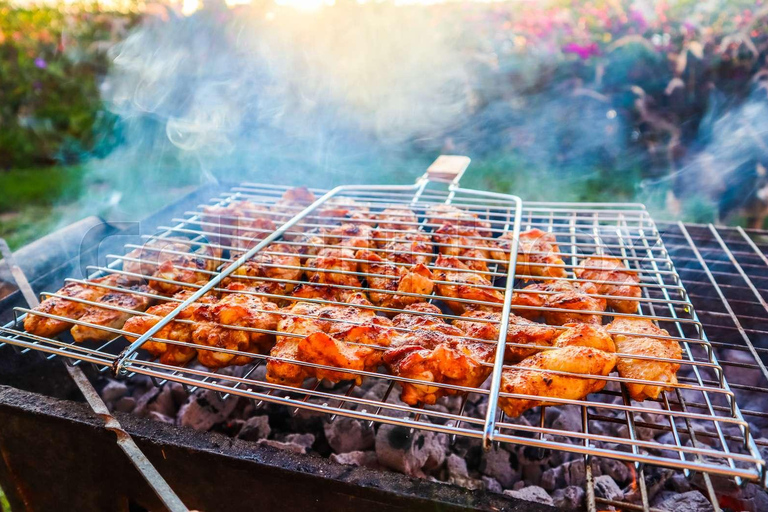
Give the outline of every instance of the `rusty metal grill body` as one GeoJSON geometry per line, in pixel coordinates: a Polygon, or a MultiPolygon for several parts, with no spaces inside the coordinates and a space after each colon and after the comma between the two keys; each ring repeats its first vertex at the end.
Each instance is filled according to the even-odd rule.
{"type": "MultiPolygon", "coordinates": [[[[496,342],[494,370],[486,385],[478,389],[429,383],[464,392],[458,414],[428,407],[416,408],[393,402],[398,382],[419,382],[385,373],[344,370],[381,383],[378,396],[364,395],[349,382],[327,387],[310,378],[301,389],[270,383],[257,375],[270,356],[209,347],[205,349],[245,355],[253,359],[238,376],[197,366],[175,367],[155,362],[139,347],[148,339],[180,345],[197,346],[153,337],[159,326],[129,345],[121,329],[113,329],[114,339],[100,344],[75,344],[67,334],[53,340],[25,333],[21,326],[28,309],[17,308],[17,319],[0,329],[0,340],[23,350],[39,350],[50,357],[63,356],[73,364],[92,363],[102,372],[115,368],[123,375],[146,374],[158,384],[175,380],[190,389],[204,388],[295,408],[349,417],[483,439],[487,443],[512,443],[579,454],[587,459],[605,457],[631,462],[637,471],[641,505],[615,502],[595,496],[588,470],[587,502],[590,509],[605,505],[650,510],[643,474],[645,464],[702,473],[710,498],[717,502],[710,475],[732,478],[737,483],[765,481],[765,465],[748,420],[768,417],[763,411],[738,406],[750,403],[750,392],[768,393],[767,349],[760,347],[768,336],[765,318],[768,308],[761,292],[768,280],[751,277],[751,271],[767,275],[768,261],[748,232],[704,227],[692,234],[683,224],[666,225],[661,232],[642,205],[619,203],[522,203],[514,196],[460,189],[456,180],[445,190],[424,179],[409,187],[343,187],[332,191],[312,190],[323,197],[307,209],[297,208],[277,231],[261,234],[266,237],[236,261],[225,256],[216,259],[220,269],[185,302],[173,298],[180,306],[166,319],[171,320],[184,306],[210,290],[222,291],[221,280],[282,235],[324,227],[312,220],[311,213],[330,199],[369,207],[374,212],[397,207],[411,208],[419,217],[419,229],[428,233],[437,227],[423,215],[430,206],[449,203],[491,222],[491,238],[535,228],[555,233],[569,279],[575,279],[574,268],[589,255],[613,255],[639,275],[642,296],[637,314],[609,313],[605,315],[651,319],[684,348],[678,382],[656,400],[630,401],[625,382],[643,382],[612,375],[592,378],[608,380],[605,389],[582,400],[548,399],[559,407],[580,408],[582,431],[558,430],[547,423],[546,408],[539,408],[540,421],[527,423],[506,417],[497,406],[499,391],[505,342],[496,342]],[[760,389],[727,381],[729,367],[759,372],[760,389]],[[467,401],[488,403],[485,417],[469,415],[464,407],[467,401]],[[672,442],[661,444],[638,430],[671,433],[672,442]],[[685,289],[682,277],[691,274],[703,289],[685,289]],[[620,436],[602,427],[607,424],[625,425],[620,436]],[[690,262],[682,271],[674,267],[672,260],[690,262]],[[700,298],[706,309],[693,307],[700,298]]],[[[245,199],[267,211],[289,187],[245,183],[174,221],[173,226],[160,226],[153,239],[188,238],[195,245],[209,245],[217,238],[216,226],[204,219],[203,207],[245,199]]],[[[494,260],[487,260],[492,287],[506,295],[500,330],[504,341],[513,286],[520,289],[525,281],[540,277],[509,273],[494,260]]],[[[110,255],[110,265],[92,268],[94,277],[121,272],[125,255],[110,255]]],[[[517,235],[507,267],[514,273],[517,235]]],[[[424,299],[439,305],[444,298],[436,292],[424,299]]],[[[452,313],[441,314],[447,322],[457,318],[452,313]]],[[[294,364],[330,368],[293,360],[294,364]]],[[[325,303],[322,299],[297,299],[302,301],[325,303]]],[[[140,247],[128,244],[126,251],[140,247]]]]}

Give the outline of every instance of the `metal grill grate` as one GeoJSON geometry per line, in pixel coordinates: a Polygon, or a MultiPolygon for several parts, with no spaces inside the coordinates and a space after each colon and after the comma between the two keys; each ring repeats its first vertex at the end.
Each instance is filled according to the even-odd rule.
{"type": "MultiPolygon", "coordinates": [[[[224,253],[200,256],[215,263],[209,283],[196,285],[165,280],[169,283],[198,289],[187,301],[163,298],[181,304],[177,311],[210,290],[223,291],[221,281],[255,253],[269,251],[268,243],[277,240],[298,247],[304,242],[280,237],[299,234],[343,220],[330,215],[320,221],[314,216],[321,205],[352,203],[369,207],[373,212],[405,206],[418,214],[417,228],[428,233],[439,226],[424,215],[429,207],[447,202],[490,222],[490,236],[481,236],[479,241],[489,241],[506,232],[536,228],[556,234],[568,279],[575,279],[574,268],[589,255],[613,255],[639,275],[642,292],[638,314],[607,313],[607,315],[652,319],[684,347],[678,384],[655,400],[631,401],[625,384],[640,381],[608,375],[605,389],[582,400],[550,399],[560,408],[577,408],[582,418],[581,431],[554,427],[545,407],[536,408],[537,420],[507,418],[496,405],[497,396],[512,396],[499,391],[504,344],[496,344],[493,372],[484,386],[476,388],[429,383],[459,392],[448,407],[411,407],[397,400],[397,383],[418,381],[379,372],[344,370],[367,379],[365,388],[347,382],[329,386],[309,379],[301,389],[265,381],[262,371],[269,356],[209,347],[205,349],[247,356],[253,361],[242,367],[213,371],[192,363],[180,368],[152,360],[139,347],[148,339],[194,347],[189,344],[154,338],[156,328],[129,345],[121,329],[107,329],[116,336],[108,342],[77,344],[66,334],[55,340],[29,335],[20,326],[29,309],[17,308],[17,320],[0,329],[0,339],[24,350],[34,349],[48,354],[95,364],[102,372],[115,367],[123,374],[148,374],[158,385],[170,379],[193,389],[200,387],[290,407],[452,434],[579,454],[586,458],[603,457],[632,462],[638,474],[640,504],[600,499],[588,485],[588,503],[593,510],[597,504],[649,510],[643,464],[703,472],[712,499],[716,498],[709,475],[722,475],[745,481],[762,481],[765,467],[749,423],[767,416],[751,404],[753,390],[762,394],[768,390],[764,348],[766,303],[759,290],[765,288],[768,260],[745,231],[671,225],[660,232],[642,205],[579,203],[521,203],[513,196],[459,189],[456,180],[448,190],[433,189],[425,178],[412,187],[349,187],[330,193],[312,190],[325,196],[310,208],[284,209],[279,230],[251,228],[226,237],[231,245],[217,245],[221,223],[235,219],[224,217],[217,222],[205,217],[203,204],[171,226],[161,226],[152,240],[186,237],[194,247],[223,247],[224,253]],[[729,385],[729,369],[757,371],[761,380],[757,390],[737,379],[729,385]],[[243,248],[237,242],[252,243],[255,236],[264,240],[234,262],[228,250],[243,248]]],[[[245,183],[210,203],[224,205],[245,198],[258,208],[252,214],[265,213],[285,191],[284,187],[245,183]]],[[[485,262],[492,289],[505,294],[505,313],[501,320],[502,334],[508,318],[510,288],[541,277],[517,273],[513,281],[497,259],[458,257],[466,262],[485,262]]],[[[109,266],[92,268],[94,277],[124,273],[124,262],[141,263],[141,259],[112,254],[109,266]]],[[[437,292],[424,299],[442,306],[445,298],[437,292]]],[[[291,299],[262,292],[244,292],[272,299],[291,299]]],[[[458,318],[444,308],[441,315],[447,322],[458,318]]],[[[363,306],[392,313],[391,307],[363,306]]],[[[357,271],[348,273],[363,279],[371,276],[357,271]]],[[[290,361],[297,364],[321,368],[328,366],[290,361]]],[[[307,302],[330,303],[323,299],[300,299],[307,302]]],[[[164,280],[155,276],[141,275],[145,280],[164,280]]],[[[403,232],[394,228],[389,234],[398,236],[403,232]]]]}

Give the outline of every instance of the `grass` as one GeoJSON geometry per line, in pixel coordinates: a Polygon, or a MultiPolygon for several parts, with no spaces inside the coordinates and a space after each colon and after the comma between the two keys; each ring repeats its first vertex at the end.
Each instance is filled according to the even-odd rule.
{"type": "Polygon", "coordinates": [[[11,512],[11,510],[10,505],[7,499],[2,490],[1,488],[0,490],[0,512],[11,512]]]}
{"type": "Polygon", "coordinates": [[[37,207],[46,206],[50,207],[62,202],[71,201],[77,198],[82,188],[84,169],[79,166],[55,166],[51,167],[24,169],[14,169],[0,172],[0,213],[17,212],[30,206],[37,207]]]}

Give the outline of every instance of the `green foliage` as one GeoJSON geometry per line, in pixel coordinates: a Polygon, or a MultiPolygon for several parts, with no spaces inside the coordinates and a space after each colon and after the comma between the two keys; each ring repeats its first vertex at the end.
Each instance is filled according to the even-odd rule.
{"type": "Polygon", "coordinates": [[[108,69],[107,48],[123,37],[136,15],[98,12],[83,5],[65,10],[57,6],[37,6],[33,8],[22,8],[10,5],[4,0],[0,0],[0,171],[7,168],[49,164],[57,160],[76,161],[85,152],[103,152],[114,122],[113,117],[102,111],[98,86],[99,81],[108,69]]]}
{"type": "Polygon", "coordinates": [[[80,166],[64,167],[48,167],[25,169],[16,169],[0,173],[0,188],[3,192],[0,196],[0,214],[17,210],[22,206],[49,206],[78,198],[81,191],[83,170],[80,166]]]}

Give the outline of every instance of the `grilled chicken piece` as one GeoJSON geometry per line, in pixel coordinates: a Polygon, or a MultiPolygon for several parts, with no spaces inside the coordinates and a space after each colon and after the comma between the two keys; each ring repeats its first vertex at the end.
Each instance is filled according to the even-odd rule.
{"type": "Polygon", "coordinates": [[[361,288],[361,282],[356,274],[357,270],[357,264],[353,250],[341,248],[327,248],[319,251],[317,257],[309,259],[306,265],[306,273],[311,283],[316,284],[340,285],[361,288]],[[335,272],[332,271],[350,272],[351,274],[335,272]]]}
{"type": "Polygon", "coordinates": [[[177,238],[170,239],[154,239],[147,242],[140,248],[134,249],[127,254],[123,264],[124,271],[145,276],[150,276],[156,272],[158,267],[165,262],[179,257],[178,253],[189,253],[191,247],[188,240],[177,238]],[[130,261],[130,259],[140,260],[142,261],[130,261]]]}
{"type": "Polygon", "coordinates": [[[293,246],[298,248],[297,252],[299,253],[302,263],[309,261],[323,249],[328,248],[324,234],[316,232],[311,232],[303,235],[295,237],[295,241],[300,245],[293,246]]]}
{"type": "Polygon", "coordinates": [[[360,272],[367,273],[366,279],[369,289],[368,294],[371,301],[374,305],[390,308],[401,309],[410,304],[423,301],[424,297],[419,297],[401,294],[405,293],[429,296],[433,290],[432,274],[426,266],[420,264],[410,268],[394,265],[385,261],[377,255],[369,251],[360,250],[356,253],[355,258],[359,260],[367,260],[359,263],[360,272]],[[384,290],[398,293],[382,293],[373,290],[384,290]]]}
{"type": "MultiPolygon", "coordinates": [[[[115,329],[122,329],[127,320],[135,315],[129,311],[138,312],[143,312],[152,304],[153,299],[144,295],[131,294],[127,292],[119,292],[111,291],[96,300],[104,307],[88,306],[78,321],[115,329]]],[[[70,330],[75,342],[80,343],[87,341],[107,341],[118,336],[114,332],[85,325],[77,324],[70,330]]],[[[150,292],[149,288],[143,285],[139,285],[129,288],[132,290],[146,293],[150,292]]]]}
{"type": "Polygon", "coordinates": [[[568,329],[561,333],[553,342],[556,348],[537,353],[525,359],[517,365],[503,370],[500,390],[505,393],[532,395],[531,398],[500,397],[499,404],[507,415],[515,417],[534,407],[553,404],[545,399],[545,397],[577,400],[583,399],[590,393],[602,390],[607,382],[602,379],[589,379],[589,375],[607,376],[614,368],[616,363],[615,347],[610,337],[602,327],[584,324],[567,324],[568,329]],[[551,372],[565,372],[579,375],[563,375],[551,372]]]}
{"type": "MultiPolygon", "coordinates": [[[[192,336],[197,325],[193,322],[206,317],[206,310],[218,301],[217,297],[213,295],[206,295],[180,312],[174,321],[170,322],[159,330],[153,337],[158,340],[165,340],[192,343],[192,336]]],[[[143,343],[142,348],[154,356],[159,358],[160,363],[170,365],[182,365],[194,358],[197,353],[196,348],[151,340],[143,343]]],[[[179,302],[169,301],[151,307],[147,310],[146,315],[136,315],[126,321],[123,330],[140,335],[144,334],[166,316],[178,307],[179,302]]],[[[194,292],[188,291],[183,291],[174,295],[174,299],[184,301],[194,292]]],[[[137,340],[138,336],[134,337],[126,335],[126,339],[132,343],[137,340]]]]}
{"type": "Polygon", "coordinates": [[[597,294],[597,288],[591,283],[577,283],[567,280],[555,280],[542,283],[535,283],[515,292],[512,299],[513,310],[519,315],[530,320],[535,320],[542,315],[548,325],[563,325],[569,323],[587,323],[599,325],[602,323],[602,314],[594,314],[578,313],[578,311],[594,311],[601,312],[605,311],[606,303],[604,299],[590,296],[597,294]],[[559,311],[543,311],[527,309],[515,309],[515,306],[531,306],[539,308],[555,308],[559,311]]]}
{"type": "Polygon", "coordinates": [[[396,263],[403,263],[412,265],[421,264],[427,265],[432,261],[433,255],[433,247],[430,236],[424,232],[413,231],[412,232],[402,233],[396,238],[391,239],[387,242],[379,245],[383,250],[379,253],[383,258],[396,263]]]}
{"type": "MultiPolygon", "coordinates": [[[[682,349],[677,340],[669,339],[652,338],[647,336],[669,336],[668,331],[660,328],[647,319],[616,318],[606,326],[608,330],[635,334],[637,335],[619,334],[612,334],[619,354],[625,354],[668,359],[682,359],[682,349]]],[[[632,399],[639,401],[649,398],[656,399],[662,391],[670,389],[668,385],[678,383],[676,374],[681,364],[643,359],[634,359],[630,357],[620,357],[617,366],[620,377],[658,382],[658,385],[625,383],[632,399]]]]}
{"type": "MultiPolygon", "coordinates": [[[[463,391],[444,387],[439,384],[445,384],[473,388],[479,387],[491,373],[494,348],[492,344],[471,340],[461,337],[461,331],[454,326],[446,325],[446,330],[439,328],[433,316],[427,325],[397,338],[392,347],[385,352],[383,360],[393,374],[400,377],[422,381],[423,383],[400,382],[402,390],[401,399],[408,405],[433,404],[442,396],[463,393],[463,391]],[[448,335],[445,331],[456,333],[448,335]]],[[[407,313],[395,318],[395,326],[412,325],[412,319],[403,315],[411,315],[407,313]]]]}
{"type": "Polygon", "coordinates": [[[416,215],[411,209],[405,208],[386,208],[375,217],[378,221],[378,229],[402,231],[415,231],[419,228],[418,219],[416,215]]]}
{"type": "Polygon", "coordinates": [[[324,239],[326,245],[332,245],[352,249],[366,249],[373,248],[375,244],[372,239],[374,238],[373,229],[370,225],[352,223],[346,223],[336,227],[324,230],[324,239]]]}
{"type": "Polygon", "coordinates": [[[306,207],[316,201],[316,196],[305,187],[296,187],[286,190],[282,196],[271,208],[272,211],[285,212],[290,213],[291,217],[299,213],[298,207],[302,206],[306,207]]]}
{"type": "Polygon", "coordinates": [[[590,257],[583,261],[574,271],[578,278],[592,281],[596,286],[599,294],[615,297],[607,300],[607,305],[617,312],[624,313],[636,313],[638,305],[638,300],[641,296],[641,289],[638,285],[639,279],[636,272],[628,270],[619,259],[607,257],[590,257]]]}
{"type": "MultiPolygon", "coordinates": [[[[492,283],[482,275],[475,273],[457,258],[440,255],[436,261],[433,272],[438,292],[443,297],[462,299],[469,301],[476,301],[489,302],[501,304],[505,298],[499,290],[491,289],[492,283]],[[456,284],[445,284],[447,282],[456,284]]],[[[461,314],[470,309],[479,309],[493,307],[485,304],[474,304],[470,302],[462,302],[446,300],[447,304],[454,313],[461,314]]]]}
{"type": "Polygon", "coordinates": [[[377,229],[374,232],[374,237],[378,246],[383,248],[390,240],[402,239],[407,233],[416,232],[419,228],[418,218],[412,210],[405,208],[387,208],[375,216],[378,221],[377,229]]]}
{"type": "Polygon", "coordinates": [[[491,237],[491,223],[480,219],[477,214],[464,210],[458,208],[452,205],[442,204],[432,206],[427,210],[426,215],[430,224],[434,226],[441,226],[445,224],[449,224],[474,228],[484,237],[491,237]]]}
{"type": "MultiPolygon", "coordinates": [[[[557,244],[555,234],[536,229],[532,229],[520,233],[518,247],[518,253],[516,263],[516,275],[524,275],[545,277],[564,278],[568,276],[564,267],[565,263],[559,254],[560,250],[557,244]],[[559,265],[557,266],[541,266],[543,265],[559,265]]],[[[509,260],[513,236],[513,232],[506,232],[495,240],[497,248],[492,253],[492,258],[499,261],[505,269],[509,260]]]]}
{"type": "Polygon", "coordinates": [[[392,325],[388,319],[376,316],[374,310],[355,306],[371,306],[370,302],[360,292],[349,296],[347,303],[331,304],[321,304],[298,302],[283,311],[283,316],[276,329],[286,335],[279,335],[270,355],[285,360],[268,359],[266,379],[270,382],[299,387],[307,377],[315,377],[332,381],[351,380],[359,381],[360,376],[342,371],[353,369],[363,369],[374,370],[381,360],[380,350],[372,346],[388,346],[396,333],[388,327],[392,325]],[[340,371],[318,368],[291,363],[290,360],[320,364],[337,367],[340,371]],[[372,345],[368,347],[353,345],[357,343],[372,345]]]}
{"type": "MultiPolygon", "coordinates": [[[[276,295],[285,295],[293,290],[302,277],[303,273],[300,256],[296,253],[294,246],[282,243],[272,243],[244,263],[231,274],[231,280],[240,282],[261,292],[276,295]]],[[[238,254],[232,254],[233,259],[239,258],[238,254]]]]}
{"type": "Polygon", "coordinates": [[[249,248],[275,230],[277,226],[289,218],[282,218],[269,212],[267,207],[253,203],[247,200],[234,201],[224,205],[215,205],[203,207],[202,220],[215,225],[213,226],[205,225],[205,230],[214,233],[209,239],[214,243],[242,248],[249,248]]]}
{"type": "Polygon", "coordinates": [[[406,307],[404,312],[397,315],[392,319],[394,326],[403,329],[410,331],[417,330],[433,330],[451,336],[464,336],[465,332],[453,325],[447,323],[443,318],[437,315],[442,315],[441,310],[435,305],[425,302],[419,302],[406,307]]]}
{"type": "MultiPolygon", "coordinates": [[[[241,330],[231,327],[241,327],[271,331],[275,331],[279,320],[278,306],[255,295],[236,292],[249,291],[242,283],[233,283],[227,288],[235,293],[226,293],[215,305],[197,313],[198,323],[191,337],[196,345],[206,346],[255,353],[266,353],[274,345],[275,335],[271,333],[241,330]]],[[[205,366],[211,368],[219,368],[230,365],[242,365],[252,362],[253,358],[243,355],[198,349],[198,361],[205,366]]]]}
{"type": "MultiPolygon", "coordinates": [[[[509,363],[518,362],[531,355],[540,351],[542,347],[551,346],[553,339],[558,335],[559,330],[550,326],[533,322],[511,313],[507,330],[505,355],[504,360],[509,363]],[[525,347],[515,345],[530,345],[525,347]]],[[[500,324],[502,316],[500,311],[469,311],[461,316],[466,320],[454,320],[453,325],[465,332],[467,336],[478,339],[483,339],[495,342],[499,339],[500,331],[500,324]]]]}
{"type": "MultiPolygon", "coordinates": [[[[317,199],[315,195],[305,187],[296,187],[287,190],[277,202],[268,209],[276,214],[279,223],[283,224],[312,204],[317,199]]],[[[291,227],[282,237],[286,240],[292,240],[301,238],[303,232],[313,229],[304,224],[311,223],[316,219],[306,218],[303,221],[291,227]]]]}
{"type": "MultiPolygon", "coordinates": [[[[300,283],[291,294],[289,299],[317,299],[325,301],[338,302],[347,302],[348,298],[358,292],[353,290],[341,289],[331,285],[321,285],[305,283],[300,283]]],[[[293,302],[299,302],[294,300],[293,302]]]]}
{"type": "Polygon", "coordinates": [[[491,258],[491,247],[481,236],[477,230],[471,227],[449,224],[444,224],[433,232],[433,239],[440,254],[458,257],[465,265],[474,270],[488,272],[487,260],[491,258]]]}
{"type": "Polygon", "coordinates": [[[347,197],[332,197],[317,209],[315,214],[310,219],[314,223],[330,225],[342,223],[364,223],[369,224],[373,217],[368,207],[359,203],[355,200],[347,197]]]}
{"type": "Polygon", "coordinates": [[[166,282],[152,279],[148,280],[150,287],[163,295],[171,296],[185,289],[195,289],[209,280],[220,263],[221,249],[210,246],[201,246],[198,250],[181,255],[174,254],[159,265],[152,276],[173,282],[166,282]],[[186,283],[199,286],[185,286],[180,283],[186,283]]]}
{"type": "MultiPolygon", "coordinates": [[[[49,297],[32,310],[73,320],[81,318],[88,310],[88,305],[83,303],[71,301],[57,297],[49,297]]],[[[72,327],[72,322],[65,320],[61,320],[35,315],[29,312],[24,319],[24,327],[26,332],[43,337],[53,337],[72,327]]],[[[101,297],[112,292],[112,290],[97,286],[93,286],[79,283],[68,283],[55,293],[59,295],[87,301],[96,301],[101,297]]],[[[92,280],[92,283],[115,287],[133,284],[124,277],[118,274],[110,274],[110,275],[92,280]]]]}

